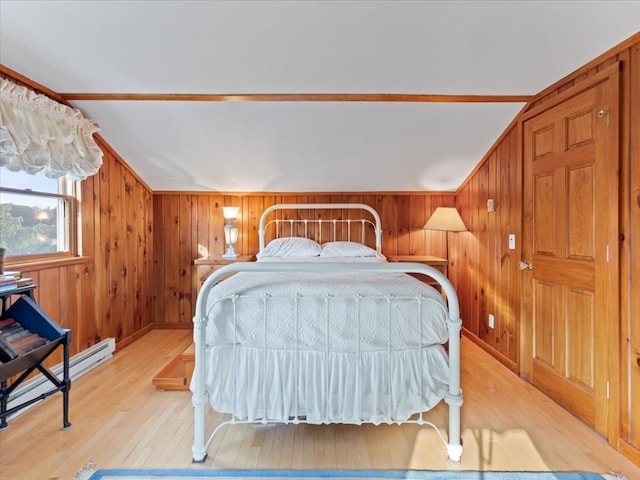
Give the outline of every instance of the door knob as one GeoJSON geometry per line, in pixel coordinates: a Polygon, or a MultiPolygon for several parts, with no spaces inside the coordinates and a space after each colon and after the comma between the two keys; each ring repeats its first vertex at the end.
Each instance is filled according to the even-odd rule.
{"type": "Polygon", "coordinates": [[[533,269],[533,266],[531,262],[525,261],[521,261],[520,260],[519,265],[520,270],[529,270],[533,269]]]}

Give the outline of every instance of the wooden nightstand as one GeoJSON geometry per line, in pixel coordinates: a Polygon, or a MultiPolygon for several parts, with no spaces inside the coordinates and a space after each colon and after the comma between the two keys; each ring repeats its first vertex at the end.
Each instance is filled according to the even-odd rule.
{"type": "MultiPolygon", "coordinates": [[[[195,346],[193,342],[188,348],[175,358],[160,372],[154,378],[152,382],[158,389],[169,390],[188,390],[190,381],[194,368],[195,346]]],[[[209,257],[197,258],[193,263],[196,268],[198,280],[196,294],[197,294],[204,281],[214,272],[223,266],[238,262],[248,262],[255,261],[255,255],[240,255],[235,258],[225,258],[220,255],[214,255],[209,257]]]]}
{"type": "Polygon", "coordinates": [[[215,271],[223,266],[238,262],[251,262],[256,260],[255,255],[240,255],[235,258],[225,258],[220,255],[215,255],[207,257],[199,258],[193,262],[196,267],[198,283],[197,287],[198,291],[205,280],[215,271]]]}
{"type": "MultiPolygon", "coordinates": [[[[447,259],[426,255],[402,255],[398,256],[388,256],[387,259],[390,262],[405,262],[422,263],[436,268],[447,276],[447,271],[448,263],[447,259]]],[[[423,275],[417,275],[415,276],[421,280],[425,281],[428,279],[423,275]]],[[[437,285],[434,279],[429,279],[428,284],[433,285],[437,285]]]]}

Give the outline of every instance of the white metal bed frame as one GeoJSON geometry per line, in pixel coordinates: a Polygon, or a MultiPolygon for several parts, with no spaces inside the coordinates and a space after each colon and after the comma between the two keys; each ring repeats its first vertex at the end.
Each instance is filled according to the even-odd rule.
{"type": "MultiPolygon", "coordinates": [[[[446,297],[448,304],[448,317],[447,321],[449,334],[448,352],[449,364],[449,380],[448,391],[444,399],[449,407],[448,439],[446,439],[437,426],[423,418],[422,413],[405,421],[389,421],[385,423],[411,423],[430,426],[434,428],[446,446],[448,457],[451,461],[460,462],[462,453],[460,425],[460,411],[463,400],[460,385],[460,333],[462,322],[459,315],[459,305],[456,291],[445,275],[435,268],[419,263],[303,263],[254,262],[256,263],[237,263],[225,266],[217,270],[206,279],[198,295],[194,319],[195,365],[191,386],[194,411],[194,442],[192,447],[193,463],[201,463],[206,459],[208,447],[216,434],[223,426],[231,424],[254,423],[306,423],[304,419],[296,416],[288,421],[275,421],[267,419],[257,422],[238,419],[233,414],[231,419],[218,425],[206,440],[206,410],[209,403],[205,386],[206,368],[205,360],[207,317],[207,298],[212,288],[220,281],[230,274],[241,272],[399,272],[427,275],[437,281],[446,297]]],[[[380,252],[381,237],[380,218],[372,207],[362,204],[282,204],[272,206],[265,210],[260,220],[260,249],[264,249],[265,228],[269,223],[290,222],[290,220],[266,221],[268,215],[276,209],[362,209],[370,212],[375,220],[376,250],[380,252]]],[[[317,222],[317,220],[308,220],[305,222],[317,222]]],[[[350,220],[350,222],[359,222],[362,220],[350,220]]],[[[322,220],[327,223],[334,220],[322,220]]]]}

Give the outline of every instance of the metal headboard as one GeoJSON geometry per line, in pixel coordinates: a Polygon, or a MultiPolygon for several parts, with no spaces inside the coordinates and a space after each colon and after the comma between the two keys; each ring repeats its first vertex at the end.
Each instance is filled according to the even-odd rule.
{"type": "Polygon", "coordinates": [[[355,224],[361,224],[360,242],[364,244],[366,228],[371,226],[375,234],[375,250],[381,254],[381,242],[382,236],[381,221],[377,212],[370,205],[355,203],[333,203],[329,204],[278,204],[267,208],[261,215],[259,225],[259,251],[263,250],[265,246],[265,234],[267,227],[274,225],[276,233],[276,237],[281,236],[285,228],[289,227],[289,236],[302,236],[296,234],[298,226],[304,226],[304,237],[308,238],[308,228],[310,224],[319,226],[319,233],[318,242],[322,244],[322,225],[330,225],[332,234],[326,241],[337,241],[337,225],[347,225],[347,238],[340,238],[351,242],[351,226],[355,224]],[[267,217],[274,211],[281,210],[310,210],[312,209],[340,210],[344,209],[357,210],[366,210],[372,215],[373,221],[369,219],[275,219],[267,221],[267,217]]]}

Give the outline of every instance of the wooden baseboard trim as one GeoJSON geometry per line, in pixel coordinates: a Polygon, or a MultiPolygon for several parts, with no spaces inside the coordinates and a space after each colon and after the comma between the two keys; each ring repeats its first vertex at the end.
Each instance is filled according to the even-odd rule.
{"type": "Polygon", "coordinates": [[[164,330],[168,329],[173,330],[190,330],[194,327],[192,323],[170,323],[172,324],[154,322],[152,325],[152,329],[164,330]]]}
{"type": "Polygon", "coordinates": [[[491,346],[478,337],[470,331],[463,327],[462,330],[462,334],[495,358],[506,367],[517,375],[521,374],[520,373],[519,365],[491,346]]]}
{"type": "Polygon", "coordinates": [[[120,340],[116,340],[116,351],[120,350],[125,347],[129,345],[149,332],[153,329],[153,324],[148,324],[142,328],[131,335],[120,340]]]}
{"type": "Polygon", "coordinates": [[[624,456],[636,465],[640,466],[640,449],[635,447],[624,440],[620,439],[618,443],[618,449],[621,453],[624,456]]]}

